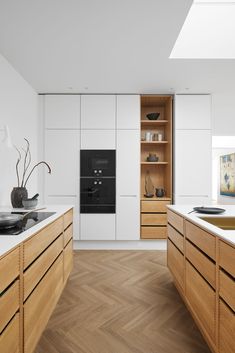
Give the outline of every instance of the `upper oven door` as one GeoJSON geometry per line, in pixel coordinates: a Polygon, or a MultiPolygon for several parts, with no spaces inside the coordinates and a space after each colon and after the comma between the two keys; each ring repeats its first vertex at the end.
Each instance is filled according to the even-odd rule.
{"type": "Polygon", "coordinates": [[[80,150],[80,173],[81,177],[107,177],[105,176],[111,177],[115,177],[116,173],[116,150],[80,150]]]}

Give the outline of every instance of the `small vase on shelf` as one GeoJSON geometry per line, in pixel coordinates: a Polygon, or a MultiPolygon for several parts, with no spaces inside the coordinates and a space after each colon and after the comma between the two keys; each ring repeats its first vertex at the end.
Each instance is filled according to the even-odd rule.
{"type": "Polygon", "coordinates": [[[28,197],[28,192],[26,188],[24,187],[13,187],[13,189],[11,193],[11,199],[12,207],[15,208],[23,208],[22,200],[27,199],[28,197]]]}

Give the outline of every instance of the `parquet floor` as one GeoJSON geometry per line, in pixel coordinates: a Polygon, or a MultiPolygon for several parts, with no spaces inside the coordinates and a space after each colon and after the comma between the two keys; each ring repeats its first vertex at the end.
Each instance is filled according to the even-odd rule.
{"type": "Polygon", "coordinates": [[[74,257],[74,269],[58,304],[36,349],[36,353],[210,353],[209,349],[200,334],[176,290],[172,282],[171,276],[166,266],[166,253],[162,251],[76,251],[74,257]]]}

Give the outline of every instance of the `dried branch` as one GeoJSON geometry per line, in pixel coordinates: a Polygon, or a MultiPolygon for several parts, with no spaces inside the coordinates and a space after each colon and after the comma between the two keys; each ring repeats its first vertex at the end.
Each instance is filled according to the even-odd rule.
{"type": "Polygon", "coordinates": [[[40,162],[34,165],[34,166],[31,170],[27,178],[26,179],[25,184],[24,182],[24,187],[26,187],[26,185],[28,181],[28,180],[35,169],[37,167],[41,164],[42,164],[46,165],[48,169],[48,173],[51,174],[51,169],[49,165],[44,161],[40,161],[40,162]]]}
{"type": "Polygon", "coordinates": [[[30,149],[30,145],[29,141],[25,138],[24,137],[25,142],[26,140],[27,146],[26,150],[23,149],[24,153],[25,153],[24,162],[24,167],[23,171],[22,180],[21,187],[23,187],[24,181],[25,176],[28,168],[31,161],[30,149]],[[28,155],[30,158],[28,162],[27,161],[28,155]]]}
{"type": "Polygon", "coordinates": [[[19,188],[20,184],[19,175],[19,171],[18,167],[21,160],[21,153],[19,149],[14,145],[14,147],[18,153],[19,156],[16,163],[16,171],[18,186],[19,188]]]}

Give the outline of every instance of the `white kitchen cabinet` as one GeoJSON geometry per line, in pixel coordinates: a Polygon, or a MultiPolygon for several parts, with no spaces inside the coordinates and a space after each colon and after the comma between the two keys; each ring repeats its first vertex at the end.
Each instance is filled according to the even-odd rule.
{"type": "Polygon", "coordinates": [[[80,129],[80,95],[45,95],[44,111],[45,121],[45,129],[80,129]]]}
{"type": "Polygon", "coordinates": [[[140,185],[140,130],[117,130],[117,162],[116,177],[117,193],[119,196],[122,195],[128,196],[129,195],[136,195],[139,199],[140,185]]]}
{"type": "Polygon", "coordinates": [[[81,149],[115,149],[116,147],[116,141],[115,130],[81,130],[81,149]]]}
{"type": "Polygon", "coordinates": [[[140,96],[138,95],[117,95],[117,129],[140,129],[140,96]]]}
{"type": "Polygon", "coordinates": [[[116,218],[115,214],[81,214],[80,217],[80,228],[81,240],[115,240],[115,228],[116,218]]]}
{"type": "Polygon", "coordinates": [[[138,195],[127,196],[121,195],[123,196],[117,196],[116,205],[116,240],[140,240],[140,201],[138,195]]]}
{"type": "Polygon", "coordinates": [[[81,95],[81,129],[115,129],[116,125],[116,95],[81,95]]]}
{"type": "Polygon", "coordinates": [[[51,167],[52,171],[50,175],[45,172],[45,196],[75,196],[78,194],[79,174],[80,142],[79,144],[80,135],[79,131],[67,130],[47,130],[45,133],[45,159],[51,167]]]}
{"type": "Polygon", "coordinates": [[[211,141],[211,130],[176,130],[175,135],[175,173],[174,177],[175,187],[174,186],[175,194],[175,203],[195,203],[210,202],[211,196],[211,166],[212,162],[211,153],[212,148],[211,141]]]}
{"type": "Polygon", "coordinates": [[[196,95],[175,95],[175,129],[211,129],[211,96],[206,94],[200,94],[196,95]]]}

